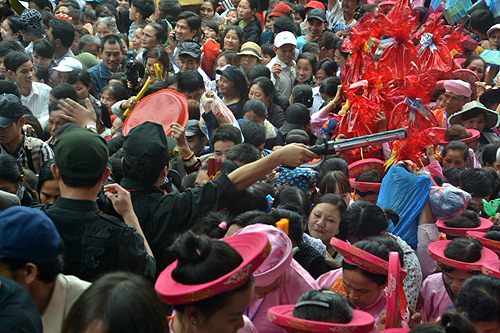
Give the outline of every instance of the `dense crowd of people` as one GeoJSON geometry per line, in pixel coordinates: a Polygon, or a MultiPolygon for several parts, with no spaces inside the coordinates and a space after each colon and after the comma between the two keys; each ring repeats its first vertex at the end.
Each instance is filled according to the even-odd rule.
{"type": "Polygon", "coordinates": [[[500,333],[500,73],[500,25],[495,2],[457,13],[435,1],[300,0],[293,2],[270,0],[202,0],[198,3],[173,0],[32,0],[28,3],[13,1],[0,3],[0,332],[163,332],[189,333],[216,332],[287,332],[500,333]]]}

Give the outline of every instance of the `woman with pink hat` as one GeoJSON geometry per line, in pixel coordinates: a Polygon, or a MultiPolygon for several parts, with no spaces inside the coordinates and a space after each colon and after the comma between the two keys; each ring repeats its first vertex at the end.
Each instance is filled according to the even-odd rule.
{"type": "Polygon", "coordinates": [[[494,252],[482,246],[480,242],[474,240],[462,238],[457,238],[450,241],[436,241],[429,244],[428,248],[429,256],[438,262],[441,272],[429,275],[423,282],[420,294],[423,301],[423,307],[415,309],[422,314],[422,322],[427,322],[435,320],[444,312],[454,306],[453,302],[458,294],[465,280],[473,276],[481,274],[483,263],[499,258],[494,252]]]}
{"type": "Polygon", "coordinates": [[[286,233],[272,226],[259,224],[255,224],[246,227],[236,232],[235,235],[243,235],[258,233],[265,234],[271,245],[271,250],[269,255],[265,261],[254,271],[255,285],[255,291],[254,296],[246,312],[247,317],[252,321],[258,331],[267,333],[280,332],[285,331],[267,320],[267,312],[270,307],[280,305],[296,303],[300,296],[311,289],[319,289],[318,285],[305,269],[292,258],[292,244],[286,233]]]}
{"type": "Polygon", "coordinates": [[[367,313],[359,310],[353,310],[351,306],[345,298],[334,292],[329,290],[311,290],[302,295],[296,304],[285,305],[273,307],[269,309],[268,316],[269,320],[275,324],[283,328],[288,332],[342,332],[347,331],[353,333],[368,333],[374,328],[374,317],[367,313]]]}
{"type": "MultiPolygon", "coordinates": [[[[389,259],[391,251],[397,253],[399,264],[403,264],[404,254],[396,242],[391,239],[383,237],[373,237],[351,245],[335,238],[332,239],[332,244],[344,257],[341,269],[331,271],[321,276],[317,281],[320,287],[329,289],[349,299],[354,308],[371,314],[375,320],[375,327],[371,332],[378,332],[378,327],[384,310],[398,311],[402,310],[406,312],[406,299],[402,290],[402,280],[407,272],[400,270],[396,272],[399,278],[395,278],[394,283],[388,290],[389,259]],[[396,295],[396,290],[401,293],[399,310],[388,306],[388,294],[390,288],[392,295],[396,295]]],[[[400,324],[408,328],[405,318],[400,324]]]]}
{"type": "Polygon", "coordinates": [[[254,281],[252,274],[264,261],[270,252],[269,241],[265,235],[253,232],[218,240],[196,235],[189,231],[177,239],[172,248],[172,254],[178,259],[162,272],[156,281],[155,288],[160,300],[164,303],[173,305],[175,311],[169,323],[171,333],[206,332],[208,327],[210,332],[256,332],[255,328],[244,314],[252,298],[254,289],[254,281]]]}

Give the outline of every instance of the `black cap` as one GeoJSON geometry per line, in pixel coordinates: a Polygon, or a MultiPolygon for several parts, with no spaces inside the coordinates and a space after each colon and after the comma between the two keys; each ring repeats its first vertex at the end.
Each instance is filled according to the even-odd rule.
{"type": "Polygon", "coordinates": [[[297,26],[294,20],[287,16],[284,16],[279,18],[274,22],[273,27],[274,33],[275,35],[283,31],[289,31],[293,33],[294,35],[297,31],[297,26]]]}
{"type": "Polygon", "coordinates": [[[327,22],[326,15],[324,11],[318,9],[314,9],[310,11],[307,17],[307,20],[313,19],[317,19],[324,23],[327,22]]]}
{"type": "Polygon", "coordinates": [[[19,98],[12,94],[2,94],[0,97],[0,128],[8,128],[11,124],[22,116],[23,116],[22,104],[19,98]]]}
{"type": "Polygon", "coordinates": [[[299,103],[295,103],[287,108],[285,115],[285,121],[281,129],[283,132],[288,132],[294,129],[300,129],[306,125],[310,122],[310,114],[308,108],[303,104],[299,103]]]}
{"type": "Polygon", "coordinates": [[[196,42],[188,40],[182,42],[179,46],[178,56],[185,55],[187,55],[199,60],[201,57],[201,50],[200,46],[196,42]]]}
{"type": "Polygon", "coordinates": [[[222,75],[228,79],[229,80],[234,82],[235,86],[238,91],[244,91],[247,87],[247,83],[246,78],[244,74],[241,69],[235,66],[229,65],[230,66],[226,66],[223,70],[217,70],[216,73],[222,75]]]}
{"type": "Polygon", "coordinates": [[[55,143],[54,149],[55,163],[60,173],[65,176],[76,179],[89,179],[101,176],[107,167],[108,157],[109,152],[105,140],[97,134],[86,129],[76,128],[65,131],[55,143]]]}
{"type": "Polygon", "coordinates": [[[170,151],[176,147],[176,141],[172,138],[166,136],[162,125],[151,122],[145,122],[133,128],[125,138],[123,146],[124,158],[124,163],[133,168],[143,168],[150,169],[159,166],[166,166],[170,155],[170,151]]]}
{"type": "Polygon", "coordinates": [[[200,127],[199,121],[195,119],[190,119],[192,120],[189,120],[186,127],[185,132],[186,137],[192,137],[194,136],[203,137],[205,136],[200,127]]]}

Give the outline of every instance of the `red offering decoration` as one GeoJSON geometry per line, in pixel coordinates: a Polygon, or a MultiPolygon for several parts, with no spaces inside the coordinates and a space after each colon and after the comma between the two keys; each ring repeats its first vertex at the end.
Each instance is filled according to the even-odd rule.
{"type": "Polygon", "coordinates": [[[388,161],[389,165],[395,162],[408,160],[413,162],[419,167],[423,167],[423,163],[420,158],[425,150],[427,148],[432,145],[436,145],[444,140],[444,133],[438,129],[434,128],[429,128],[422,131],[414,133],[413,135],[406,140],[402,141],[394,142],[393,149],[396,153],[393,160],[392,159],[388,161]]]}
{"type": "Polygon", "coordinates": [[[411,10],[405,8],[398,10],[397,4],[387,16],[380,14],[380,19],[385,30],[385,34],[393,39],[393,43],[386,48],[379,59],[378,66],[378,72],[387,82],[394,79],[399,80],[404,80],[409,75],[419,76],[420,70],[420,63],[417,51],[411,40],[411,36],[416,26],[416,19],[412,14],[411,10]]]}
{"type": "Polygon", "coordinates": [[[213,70],[214,66],[215,60],[220,53],[220,44],[215,41],[209,38],[202,47],[202,54],[201,59],[200,66],[203,70],[209,77],[213,79],[215,78],[215,74],[213,70]]]}
{"type": "Polygon", "coordinates": [[[388,284],[387,287],[387,301],[386,314],[385,329],[395,328],[397,324],[403,320],[405,315],[407,305],[406,298],[403,287],[403,276],[398,253],[396,252],[391,252],[389,256],[388,284]]]}
{"type": "Polygon", "coordinates": [[[440,18],[445,14],[442,12],[434,12],[429,17],[416,34],[415,36],[421,43],[417,46],[420,60],[420,64],[424,72],[425,72],[432,76],[437,80],[451,79],[454,66],[453,58],[446,44],[443,40],[443,36],[450,29],[444,25],[444,21],[440,18]]]}
{"type": "Polygon", "coordinates": [[[207,181],[214,180],[220,175],[220,173],[222,166],[222,160],[214,158],[209,158],[208,161],[208,168],[206,177],[207,181]]]}
{"type": "Polygon", "coordinates": [[[173,123],[177,123],[185,127],[189,119],[188,106],[187,100],[185,96],[170,89],[163,89],[140,100],[123,124],[122,131],[124,136],[128,135],[129,131],[136,126],[146,121],[157,123],[162,125],[167,136],[170,136],[172,131],[170,125],[173,123]]]}

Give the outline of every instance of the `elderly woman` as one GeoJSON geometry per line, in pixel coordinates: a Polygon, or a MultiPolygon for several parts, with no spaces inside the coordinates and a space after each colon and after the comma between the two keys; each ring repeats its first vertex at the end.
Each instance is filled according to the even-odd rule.
{"type": "Polygon", "coordinates": [[[261,63],[262,58],[262,54],[261,49],[259,45],[253,42],[246,42],[241,46],[241,50],[238,54],[242,70],[246,77],[251,68],[261,63]]]}
{"type": "Polygon", "coordinates": [[[494,144],[500,147],[500,138],[492,129],[498,125],[499,116],[496,112],[487,108],[482,104],[476,101],[472,101],[464,105],[463,110],[453,114],[448,121],[450,125],[459,124],[463,125],[467,129],[474,129],[480,132],[480,136],[479,140],[475,142],[475,146],[470,146],[474,151],[478,160],[482,160],[482,155],[485,148],[488,144],[494,144]]]}
{"type": "Polygon", "coordinates": [[[97,20],[97,21],[96,27],[97,35],[101,40],[105,37],[109,35],[112,35],[117,33],[117,26],[116,19],[112,17],[102,17],[97,20]]]}

